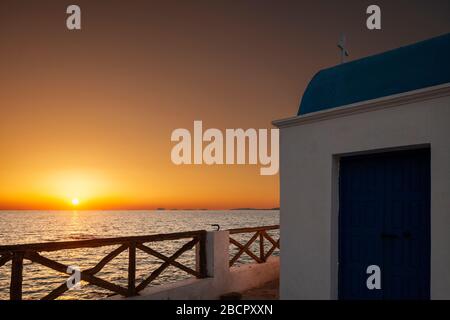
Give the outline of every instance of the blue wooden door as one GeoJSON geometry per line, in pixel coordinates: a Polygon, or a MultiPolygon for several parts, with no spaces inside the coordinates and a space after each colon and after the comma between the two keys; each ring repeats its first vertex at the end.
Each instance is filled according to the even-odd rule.
{"type": "Polygon", "coordinates": [[[339,181],[339,299],[429,299],[430,295],[430,154],[429,149],[393,152],[361,156],[343,157],[340,162],[339,181]],[[366,272],[369,265],[378,265],[381,270],[381,290],[371,290],[367,288],[366,281],[369,276],[366,272]]]}

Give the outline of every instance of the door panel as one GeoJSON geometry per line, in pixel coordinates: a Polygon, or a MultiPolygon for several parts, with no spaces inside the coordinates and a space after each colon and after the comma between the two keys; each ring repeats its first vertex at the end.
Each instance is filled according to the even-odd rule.
{"type": "Polygon", "coordinates": [[[363,156],[343,157],[340,162],[339,185],[339,299],[429,299],[430,263],[430,154],[429,149],[418,150],[384,153],[363,156]],[[382,290],[369,290],[366,285],[367,275],[366,270],[369,265],[378,265],[381,269],[382,290]]]}

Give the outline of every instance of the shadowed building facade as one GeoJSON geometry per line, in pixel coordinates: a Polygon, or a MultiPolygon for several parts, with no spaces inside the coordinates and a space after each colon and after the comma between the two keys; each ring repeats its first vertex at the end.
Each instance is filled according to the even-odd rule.
{"type": "Polygon", "coordinates": [[[450,34],[442,36],[373,56],[343,64],[318,72],[306,89],[297,116],[273,122],[280,129],[281,229],[282,238],[280,299],[450,299],[450,236],[448,229],[450,222],[450,200],[448,193],[450,184],[450,34]],[[367,284],[369,266],[379,266],[381,289],[370,289],[367,284]]]}

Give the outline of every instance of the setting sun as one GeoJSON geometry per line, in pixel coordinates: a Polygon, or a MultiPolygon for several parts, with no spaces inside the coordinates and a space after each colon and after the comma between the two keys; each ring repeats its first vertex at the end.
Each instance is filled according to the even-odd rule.
{"type": "Polygon", "coordinates": [[[73,200],[71,201],[73,206],[77,206],[79,204],[79,200],[77,198],[73,198],[75,199],[71,199],[73,200]]]}

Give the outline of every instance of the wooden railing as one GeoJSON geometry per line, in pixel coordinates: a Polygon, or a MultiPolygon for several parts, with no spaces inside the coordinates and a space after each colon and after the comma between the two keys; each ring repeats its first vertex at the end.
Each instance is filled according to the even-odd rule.
{"type": "Polygon", "coordinates": [[[238,248],[238,250],[234,256],[230,259],[229,265],[230,267],[234,265],[239,258],[245,253],[251,258],[258,263],[263,263],[272,255],[275,250],[280,248],[280,239],[274,240],[272,236],[268,234],[268,231],[280,229],[278,224],[273,226],[269,226],[249,228],[245,228],[233,229],[229,230],[230,236],[230,243],[238,248]],[[247,233],[254,234],[245,244],[242,244],[238,241],[232,237],[232,235],[243,234],[247,233]],[[259,238],[259,253],[257,256],[251,249],[251,245],[259,238]],[[271,244],[270,248],[266,253],[265,248],[265,239],[271,244]]]}
{"type": "MultiPolygon", "coordinates": [[[[206,230],[188,232],[143,236],[111,238],[75,241],[0,246],[0,268],[11,260],[10,300],[22,300],[23,263],[25,259],[62,273],[69,274],[69,266],[43,256],[39,253],[73,249],[102,247],[118,245],[119,246],[103,258],[93,267],[80,272],[81,280],[85,281],[92,285],[102,288],[126,297],[137,295],[162,273],[168,266],[173,266],[186,272],[198,278],[206,278],[206,230]],[[111,260],[128,249],[128,284],[126,288],[100,278],[96,276],[111,260]],[[145,278],[142,282],[136,285],[136,249],[163,260],[162,264],[145,278]],[[181,239],[191,239],[169,257],[145,245],[145,243],[181,239]],[[195,247],[196,245],[198,249],[198,257],[196,271],[176,261],[181,255],[195,247]]],[[[58,287],[46,295],[41,299],[52,300],[57,298],[70,289],[65,281],[58,287]]]]}

